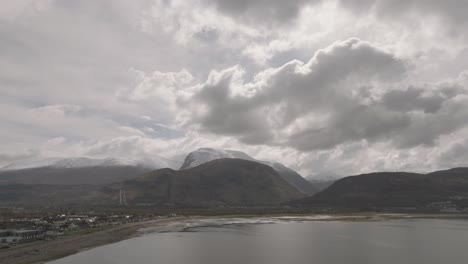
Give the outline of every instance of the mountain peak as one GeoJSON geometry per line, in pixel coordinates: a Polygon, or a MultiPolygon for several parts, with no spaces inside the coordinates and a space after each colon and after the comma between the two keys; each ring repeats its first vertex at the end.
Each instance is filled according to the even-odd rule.
{"type": "Polygon", "coordinates": [[[103,200],[113,201],[117,200],[120,188],[125,188],[128,200],[132,203],[157,204],[171,204],[189,206],[216,206],[220,205],[251,206],[277,205],[298,198],[302,198],[306,196],[288,183],[271,167],[254,161],[228,158],[229,159],[217,159],[186,170],[177,170],[163,169],[150,172],[135,179],[110,185],[102,189],[103,200]]]}
{"type": "Polygon", "coordinates": [[[180,168],[181,170],[186,169],[192,168],[213,160],[228,158],[237,158],[247,160],[255,160],[248,155],[244,153],[239,151],[227,150],[211,148],[200,148],[189,153],[185,159],[183,164],[180,168]]]}
{"type": "Polygon", "coordinates": [[[258,162],[269,166],[275,170],[284,180],[297,189],[302,193],[311,195],[317,192],[317,190],[312,184],[307,181],[300,175],[298,173],[282,164],[277,162],[263,161],[257,160],[245,153],[240,151],[232,150],[227,150],[211,148],[200,148],[188,154],[183,164],[180,169],[183,170],[188,169],[199,166],[203,164],[214,160],[223,159],[239,159],[258,162]]]}

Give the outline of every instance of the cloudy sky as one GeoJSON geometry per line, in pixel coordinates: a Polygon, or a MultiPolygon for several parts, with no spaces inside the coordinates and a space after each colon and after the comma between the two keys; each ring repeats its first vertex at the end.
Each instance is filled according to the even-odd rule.
{"type": "Polygon", "coordinates": [[[333,174],[344,175],[381,170],[423,171],[468,165],[468,15],[468,1],[462,0],[289,0],[79,0],[4,0],[0,5],[0,165],[19,159],[64,156],[148,158],[163,157],[173,159],[199,147],[213,147],[242,150],[257,158],[279,161],[296,169],[303,174],[333,174]]]}

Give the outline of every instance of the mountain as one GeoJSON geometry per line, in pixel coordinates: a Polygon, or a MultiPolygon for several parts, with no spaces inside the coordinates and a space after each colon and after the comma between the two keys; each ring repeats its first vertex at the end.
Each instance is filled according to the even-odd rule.
{"type": "Polygon", "coordinates": [[[151,172],[137,178],[103,188],[104,199],[116,203],[119,198],[120,189],[124,189],[129,204],[150,204],[161,205],[168,204],[192,206],[216,206],[220,205],[249,206],[275,205],[305,196],[289,184],[271,167],[257,162],[240,159],[216,159],[195,167],[177,171],[170,169],[162,169],[151,172]]]}
{"type": "Polygon", "coordinates": [[[463,208],[468,207],[468,168],[457,168],[449,170],[433,172],[428,174],[423,174],[400,172],[387,172],[366,174],[348,177],[339,180],[325,190],[311,197],[292,202],[292,204],[306,206],[353,208],[390,208],[401,207],[412,208],[441,209],[455,207],[459,207],[463,208]]]}
{"type": "Polygon", "coordinates": [[[22,185],[24,184],[12,184],[8,185],[0,185],[0,206],[19,206],[17,205],[25,206],[45,206],[84,205],[88,205],[97,201],[99,201],[100,193],[99,191],[101,187],[90,185],[58,185],[36,184],[22,185]]]}
{"type": "Polygon", "coordinates": [[[132,166],[147,167],[152,169],[167,168],[175,168],[181,165],[179,161],[175,161],[156,156],[149,159],[143,159],[139,160],[135,159],[113,158],[98,159],[85,157],[78,157],[64,158],[60,157],[38,158],[28,158],[11,163],[1,168],[0,171],[6,171],[46,167],[61,168],[74,168],[97,167],[126,166],[132,166]]]}
{"type": "Polygon", "coordinates": [[[80,167],[74,168],[45,167],[17,170],[12,170],[0,172],[0,185],[19,184],[34,184],[57,185],[80,185],[84,184],[89,185],[106,185],[114,182],[118,182],[130,179],[152,170],[151,168],[139,166],[130,166],[117,165],[113,166],[80,167]]]}
{"type": "Polygon", "coordinates": [[[144,173],[157,169],[169,167],[176,168],[180,163],[156,157],[153,161],[109,158],[105,159],[95,159],[84,157],[78,157],[76,158],[59,158],[37,159],[29,159],[16,162],[9,165],[0,170],[0,185],[15,184],[35,184],[58,185],[106,185],[114,182],[118,182],[134,178],[144,173]]]}
{"type": "Polygon", "coordinates": [[[183,164],[180,169],[183,170],[195,167],[208,162],[219,159],[224,159],[228,158],[235,159],[240,159],[259,162],[269,166],[273,168],[283,179],[296,188],[301,192],[305,194],[310,195],[317,193],[317,188],[313,185],[304,179],[303,177],[293,170],[279,163],[275,162],[262,161],[256,160],[243,152],[230,150],[225,150],[209,148],[201,148],[188,154],[183,164]]]}
{"type": "Polygon", "coordinates": [[[216,149],[212,148],[201,148],[189,153],[186,157],[181,167],[180,168],[181,170],[195,167],[210,161],[218,159],[232,158],[237,159],[242,159],[247,160],[254,161],[255,159],[244,153],[239,151],[229,150],[216,149]]]}

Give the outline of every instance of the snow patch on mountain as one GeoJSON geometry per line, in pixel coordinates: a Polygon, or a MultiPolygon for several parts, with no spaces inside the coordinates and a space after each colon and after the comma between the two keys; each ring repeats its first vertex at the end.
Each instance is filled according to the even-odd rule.
{"type": "Polygon", "coordinates": [[[219,159],[228,158],[235,158],[248,160],[255,161],[255,159],[244,153],[239,151],[226,150],[209,148],[201,148],[188,154],[183,164],[180,169],[187,169],[195,167],[201,165],[210,161],[219,159]]]}
{"type": "Polygon", "coordinates": [[[152,159],[139,160],[135,159],[117,158],[102,158],[76,157],[62,158],[64,157],[50,157],[48,158],[31,158],[17,161],[0,168],[0,170],[15,170],[37,168],[43,167],[64,168],[73,168],[96,167],[130,166],[137,166],[146,167],[151,169],[170,168],[175,169],[179,167],[182,162],[175,160],[171,160],[160,157],[155,157],[152,159]]]}
{"type": "Polygon", "coordinates": [[[295,187],[302,192],[310,195],[316,193],[316,188],[310,183],[306,181],[303,177],[293,170],[280,163],[276,162],[264,161],[257,160],[246,154],[240,151],[228,150],[209,148],[201,148],[188,154],[180,170],[192,168],[213,160],[227,158],[232,158],[248,160],[254,161],[265,164],[271,167],[286,181],[291,185],[295,187]]]}

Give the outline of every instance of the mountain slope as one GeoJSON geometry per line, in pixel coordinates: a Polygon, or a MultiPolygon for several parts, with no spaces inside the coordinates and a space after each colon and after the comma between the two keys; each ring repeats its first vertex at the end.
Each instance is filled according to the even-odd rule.
{"type": "Polygon", "coordinates": [[[303,177],[293,170],[279,163],[275,162],[259,161],[242,152],[238,151],[228,150],[224,150],[209,148],[201,148],[188,154],[183,164],[180,169],[182,170],[192,168],[197,166],[214,160],[221,159],[229,158],[234,159],[240,159],[259,162],[269,166],[273,168],[281,177],[291,185],[296,188],[300,191],[305,194],[310,195],[317,193],[317,189],[310,183],[303,178],[303,177]]]}
{"type": "Polygon", "coordinates": [[[99,199],[100,195],[99,191],[100,187],[89,185],[57,185],[35,184],[31,185],[15,184],[9,185],[0,185],[0,205],[5,206],[32,206],[30,205],[39,206],[53,206],[76,205],[88,205],[91,203],[96,203],[99,199]]]}
{"type": "Polygon", "coordinates": [[[83,184],[92,185],[106,185],[111,183],[118,182],[134,178],[144,173],[151,171],[153,169],[139,166],[113,166],[103,167],[88,167],[68,168],[46,167],[0,172],[0,185],[17,184],[35,184],[58,185],[79,185],[83,184]]]}
{"type": "Polygon", "coordinates": [[[141,203],[150,204],[171,204],[195,206],[237,205],[235,206],[273,205],[300,198],[305,196],[290,185],[279,176],[277,172],[270,167],[260,163],[239,159],[217,159],[193,168],[177,171],[169,169],[163,169],[154,171],[132,180],[126,181],[121,184],[114,184],[103,189],[103,193],[109,201],[117,201],[120,189],[125,189],[128,203],[137,204],[141,203]]]}
{"type": "Polygon", "coordinates": [[[208,148],[200,148],[188,154],[185,159],[184,162],[180,168],[181,170],[195,167],[207,162],[218,159],[233,158],[255,161],[255,159],[244,153],[239,151],[227,150],[208,148]]]}
{"type": "Polygon", "coordinates": [[[13,184],[37,184],[60,185],[79,185],[83,184],[92,185],[106,185],[114,182],[118,182],[134,178],[142,174],[153,170],[167,167],[176,168],[180,163],[156,157],[152,160],[136,160],[119,158],[95,159],[84,157],[78,157],[76,158],[58,158],[36,159],[27,159],[16,162],[9,165],[0,170],[0,185],[13,184]]]}
{"type": "Polygon", "coordinates": [[[326,190],[313,196],[297,201],[292,203],[298,205],[319,206],[330,206],[359,208],[382,207],[407,207],[428,208],[437,203],[445,203],[448,205],[464,207],[468,200],[468,168],[459,168],[450,170],[434,172],[427,174],[421,174],[400,172],[396,173],[376,173],[366,174],[344,178],[336,182],[326,190]]]}
{"type": "Polygon", "coordinates": [[[157,156],[150,159],[144,159],[140,160],[136,159],[114,158],[97,159],[85,157],[79,157],[63,158],[59,157],[41,158],[30,158],[19,160],[1,168],[0,171],[7,171],[27,169],[48,167],[57,168],[75,168],[98,167],[125,166],[136,166],[147,167],[152,169],[167,168],[176,168],[180,166],[180,162],[167,159],[157,156]]]}

